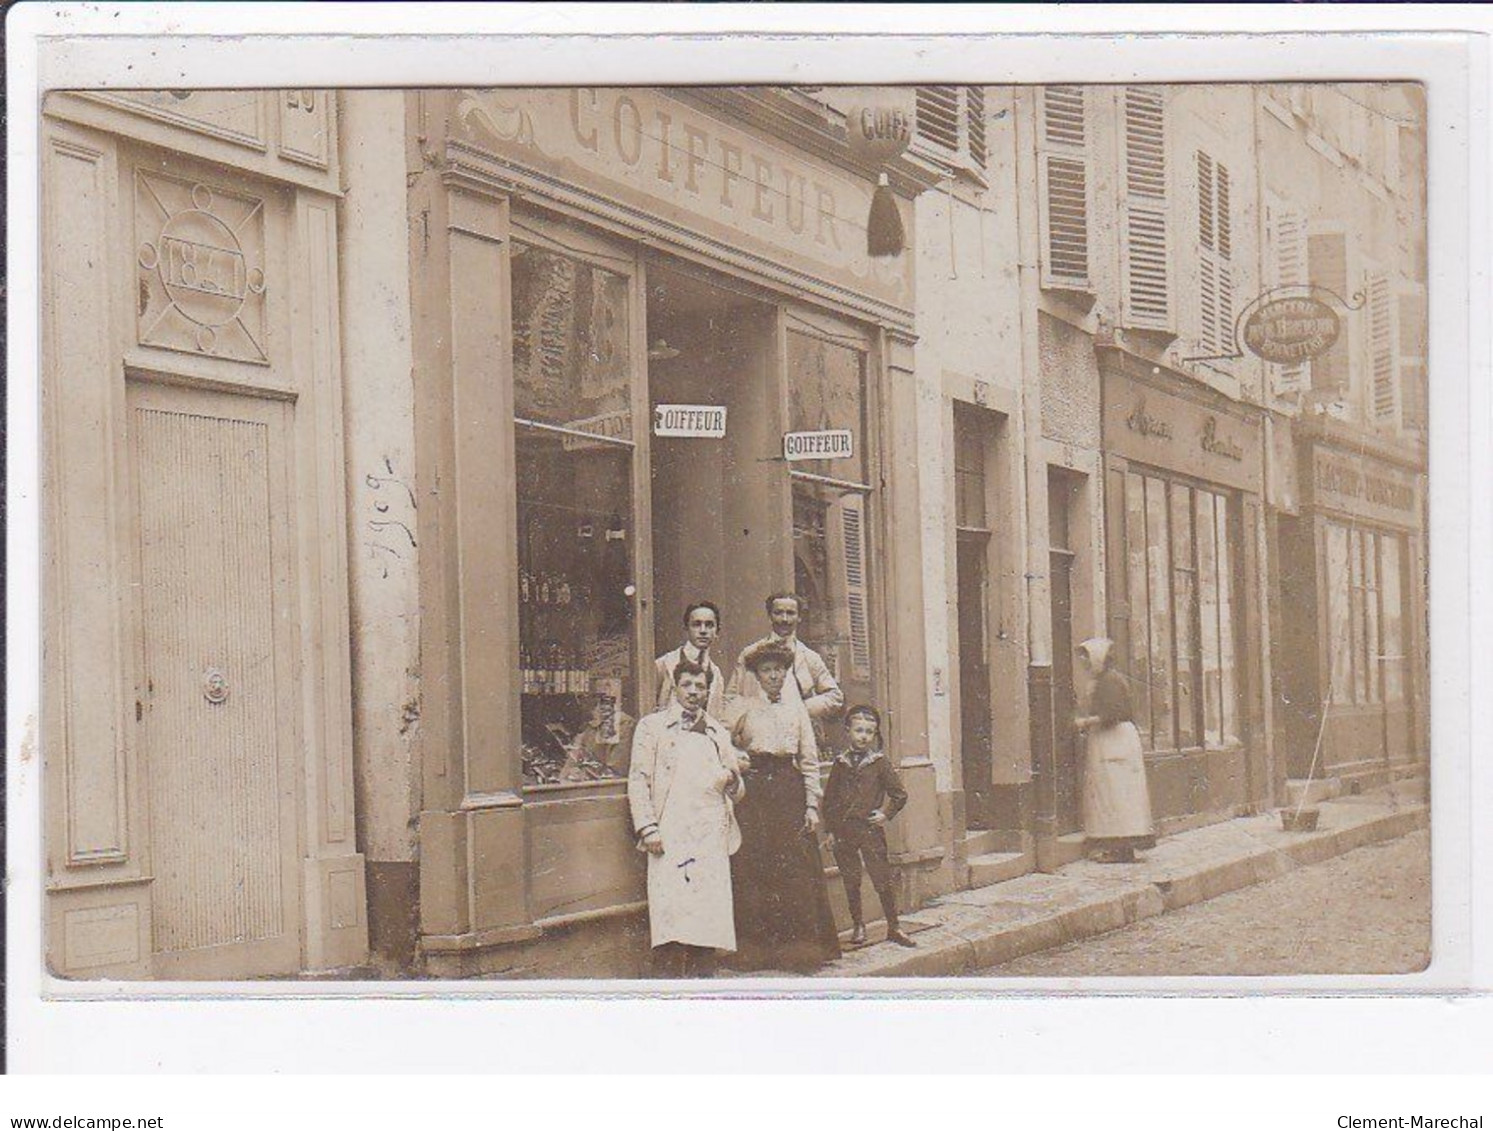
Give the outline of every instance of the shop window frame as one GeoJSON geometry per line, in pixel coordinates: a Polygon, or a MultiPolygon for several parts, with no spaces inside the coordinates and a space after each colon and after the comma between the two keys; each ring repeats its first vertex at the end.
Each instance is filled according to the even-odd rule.
{"type": "MultiPolygon", "coordinates": [[[[1237,751],[1248,746],[1243,643],[1248,636],[1244,601],[1243,495],[1234,488],[1148,465],[1128,462],[1116,466],[1126,482],[1126,513],[1119,516],[1126,600],[1128,610],[1124,662],[1133,668],[1138,622],[1146,637],[1146,653],[1150,655],[1153,575],[1150,559],[1150,480],[1165,485],[1165,497],[1160,508],[1166,513],[1166,583],[1168,598],[1167,622],[1170,682],[1166,706],[1171,716],[1166,744],[1156,745],[1156,698],[1149,673],[1129,672],[1133,685],[1140,680],[1146,691],[1132,696],[1137,715],[1145,709],[1147,718],[1135,720],[1148,759],[1163,759],[1198,754],[1212,755],[1237,751]],[[1206,671],[1204,667],[1199,550],[1196,528],[1191,541],[1191,570],[1194,588],[1189,629],[1196,650],[1192,657],[1193,728],[1198,740],[1188,745],[1179,741],[1178,634],[1175,576],[1174,490],[1180,486],[1188,492],[1186,510],[1195,529],[1200,492],[1226,500],[1227,563],[1230,649],[1233,661],[1232,698],[1223,695],[1224,634],[1219,616],[1220,739],[1215,745],[1208,738],[1206,671]],[[1129,513],[1129,484],[1133,475],[1142,483],[1142,535],[1145,539],[1140,573],[1146,584],[1143,621],[1137,617],[1137,596],[1131,591],[1135,573],[1131,559],[1132,524],[1129,513]]],[[[1218,522],[1215,509],[1214,576],[1223,576],[1220,564],[1226,550],[1217,542],[1218,522]]],[[[1224,600],[1221,590],[1214,595],[1220,610],[1224,600]]]]}
{"type": "MultiPolygon", "coordinates": [[[[854,323],[793,301],[778,303],[778,405],[780,432],[794,430],[791,396],[793,375],[789,359],[789,337],[794,334],[834,347],[852,349],[860,358],[863,399],[860,434],[855,440],[864,456],[864,480],[800,471],[778,454],[785,472],[782,483],[783,507],[788,536],[784,567],[789,588],[794,588],[797,556],[793,547],[794,509],[794,486],[798,483],[856,493],[861,497],[862,560],[865,580],[870,676],[867,682],[877,705],[884,708],[889,702],[889,639],[884,561],[885,488],[882,459],[883,414],[885,402],[881,356],[876,337],[854,323]]],[[[828,773],[827,759],[822,769],[828,773]]]]}
{"type": "MultiPolygon", "coordinates": [[[[633,681],[636,693],[631,712],[634,724],[653,709],[651,678],[654,656],[650,468],[651,462],[649,400],[646,355],[646,262],[643,249],[611,239],[565,216],[515,209],[510,218],[510,245],[507,257],[509,318],[512,310],[512,246],[535,247],[628,279],[628,333],[627,348],[631,426],[629,438],[606,437],[519,417],[516,404],[513,419],[515,456],[520,428],[556,435],[580,436],[603,445],[630,449],[631,554],[633,681]]],[[[589,797],[625,797],[627,775],[614,778],[533,784],[520,781],[521,795],[536,802],[576,794],[589,797]]],[[[515,528],[509,566],[516,574],[520,568],[518,532],[515,528]]],[[[516,731],[508,737],[516,749],[522,746],[522,709],[515,715],[516,731]]],[[[514,606],[514,626],[518,632],[520,609],[514,606]]],[[[517,374],[510,366],[508,378],[516,383],[517,374]]],[[[522,684],[515,691],[521,701],[522,684]]]]}

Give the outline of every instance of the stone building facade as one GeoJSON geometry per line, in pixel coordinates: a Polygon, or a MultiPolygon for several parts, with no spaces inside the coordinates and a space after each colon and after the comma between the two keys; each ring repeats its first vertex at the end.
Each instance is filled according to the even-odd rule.
{"type": "Polygon", "coordinates": [[[1415,186],[1418,106],[1379,104],[1378,174],[1363,182],[1331,109],[1282,87],[917,87],[911,148],[877,167],[846,144],[847,92],[826,88],[182,92],[51,96],[44,107],[48,962],[64,977],[236,978],[348,969],[391,975],[632,976],[646,971],[646,905],[623,792],[631,725],[656,702],[652,657],[679,644],[684,604],[710,598],[722,607],[721,667],[766,630],[763,597],[790,588],[809,598],[802,638],[825,656],[852,700],[876,702],[911,800],[889,834],[903,904],[1072,860],[1083,851],[1073,646],[1096,633],[1114,637],[1142,698],[1153,803],[1162,833],[1281,803],[1293,778],[1363,781],[1424,768],[1424,452],[1424,256],[1415,186]],[[1238,318],[1263,291],[1363,255],[1394,277],[1344,318],[1344,355],[1288,375],[1235,348],[1238,318]],[[909,244],[900,257],[868,258],[865,219],[884,173],[909,244]],[[1312,770],[1308,702],[1345,669],[1365,682],[1328,713],[1320,768],[1312,770]],[[785,432],[849,433],[836,459],[785,459],[785,432]],[[664,427],[668,405],[719,411],[724,429],[664,427]],[[1358,555],[1346,603],[1336,581],[1342,553],[1358,555]],[[1385,614],[1391,573],[1400,577],[1400,619],[1385,614]],[[1386,393],[1383,312],[1396,328],[1386,393]]]}

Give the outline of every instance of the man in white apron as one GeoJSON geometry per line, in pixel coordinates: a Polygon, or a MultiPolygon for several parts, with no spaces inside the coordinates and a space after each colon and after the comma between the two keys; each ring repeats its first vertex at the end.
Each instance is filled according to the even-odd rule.
{"type": "Polygon", "coordinates": [[[728,731],[704,710],[707,693],[706,673],[700,666],[684,659],[674,668],[674,701],[641,720],[635,729],[628,787],[630,810],[640,849],[648,853],[647,892],[655,974],[692,978],[706,973],[714,952],[736,950],[730,859],[741,843],[733,806],[746,791],[728,731]]]}

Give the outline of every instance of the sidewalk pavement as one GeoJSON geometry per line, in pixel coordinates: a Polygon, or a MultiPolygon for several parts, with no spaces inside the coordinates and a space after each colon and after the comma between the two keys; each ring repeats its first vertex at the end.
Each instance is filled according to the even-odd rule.
{"type": "Polygon", "coordinates": [[[1428,811],[1418,792],[1407,783],[1370,793],[1321,802],[1318,829],[1310,833],[1283,833],[1277,813],[1237,819],[1163,838],[1136,863],[1120,865],[1078,861],[1051,873],[1034,873],[989,886],[949,894],[902,918],[919,947],[909,950],[882,941],[848,952],[819,972],[818,977],[945,976],[974,973],[1015,958],[1098,935],[1326,860],[1365,845],[1398,837],[1427,824],[1428,811]]]}

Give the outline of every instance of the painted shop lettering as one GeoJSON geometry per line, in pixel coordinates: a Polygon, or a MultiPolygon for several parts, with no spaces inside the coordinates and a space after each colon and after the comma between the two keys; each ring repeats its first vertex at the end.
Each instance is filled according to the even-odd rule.
{"type": "Polygon", "coordinates": [[[1318,462],[1316,469],[1316,484],[1319,489],[1353,499],[1361,499],[1370,503],[1408,512],[1414,509],[1414,493],[1411,487],[1402,483],[1367,474],[1349,465],[1324,460],[1318,462]]]}
{"type": "Polygon", "coordinates": [[[1242,462],[1244,454],[1243,448],[1234,440],[1217,433],[1217,418],[1209,415],[1204,424],[1200,442],[1203,449],[1211,454],[1232,460],[1242,462]]]}
{"type": "Polygon", "coordinates": [[[1172,429],[1170,423],[1164,420],[1150,416],[1147,412],[1144,398],[1138,400],[1135,408],[1125,421],[1131,430],[1144,435],[1164,439],[1172,439],[1172,429]]]}
{"type": "Polygon", "coordinates": [[[841,249],[836,226],[839,209],[834,189],[788,166],[756,154],[689,121],[676,122],[674,116],[663,108],[654,108],[646,117],[633,96],[618,94],[606,115],[594,89],[575,89],[570,92],[570,120],[576,143],[585,151],[616,159],[634,169],[646,162],[658,184],[681,188],[696,196],[712,194],[723,208],[750,220],[801,235],[810,227],[817,243],[841,249]]]}

